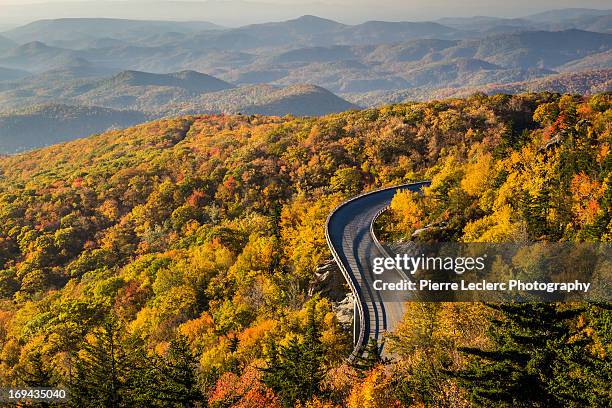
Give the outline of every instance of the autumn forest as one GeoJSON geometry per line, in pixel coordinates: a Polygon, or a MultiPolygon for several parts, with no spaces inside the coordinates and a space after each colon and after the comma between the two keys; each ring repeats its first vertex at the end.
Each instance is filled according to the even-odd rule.
{"type": "Polygon", "coordinates": [[[67,389],[71,407],[425,407],[607,407],[612,400],[612,309],[610,303],[528,303],[524,304],[412,303],[397,331],[387,334],[388,355],[380,356],[375,345],[367,345],[362,357],[350,363],[345,360],[352,350],[352,324],[340,310],[348,290],[333,262],[324,234],[325,219],[343,200],[372,189],[423,180],[433,180],[422,194],[399,192],[375,228],[386,241],[411,240],[419,229],[420,239],[467,242],[612,241],[612,94],[587,96],[541,93],[486,96],[392,105],[311,118],[246,115],[203,115],[169,118],[0,159],[0,385],[37,387],[47,386],[67,389]]]}

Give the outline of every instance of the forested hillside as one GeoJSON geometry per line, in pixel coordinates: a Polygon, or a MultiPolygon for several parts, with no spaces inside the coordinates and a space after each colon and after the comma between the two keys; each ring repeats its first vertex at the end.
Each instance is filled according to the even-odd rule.
{"type": "Polygon", "coordinates": [[[386,238],[408,238],[423,227],[432,239],[472,241],[537,240],[610,240],[612,233],[611,95],[584,97],[544,93],[539,94],[484,96],[397,105],[312,118],[268,117],[253,115],[198,115],[163,120],[0,159],[0,383],[62,386],[69,389],[73,406],[170,406],[273,407],[301,405],[305,407],[490,406],[493,399],[505,406],[605,406],[609,404],[612,342],[610,305],[532,305],[492,309],[480,304],[412,304],[402,326],[390,338],[395,360],[383,362],[370,346],[367,357],[350,366],[344,361],[351,349],[351,328],[337,316],[337,298],[327,297],[329,283],[316,271],[331,258],[323,233],[327,214],[343,199],[373,188],[432,178],[433,184],[422,197],[398,194],[385,224],[379,226],[386,238]]]}
{"type": "Polygon", "coordinates": [[[72,106],[53,104],[33,106],[25,109],[0,112],[0,153],[14,153],[52,144],[59,143],[114,129],[125,128],[153,118],[153,116],[141,112],[125,110],[121,111],[106,108],[83,106],[72,106]]]}

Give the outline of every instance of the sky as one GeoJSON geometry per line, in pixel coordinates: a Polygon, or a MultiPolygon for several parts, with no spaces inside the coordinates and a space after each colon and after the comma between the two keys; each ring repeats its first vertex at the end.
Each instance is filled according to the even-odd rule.
{"type": "Polygon", "coordinates": [[[607,9],[612,8],[612,2],[608,0],[410,0],[211,0],[173,1],[117,0],[113,1],[71,0],[0,0],[0,25],[17,25],[44,18],[77,17],[102,17],[148,19],[194,20],[207,21],[230,26],[294,18],[304,14],[312,14],[333,19],[346,23],[357,23],[374,19],[393,21],[401,20],[412,21],[434,20],[444,17],[462,17],[478,15],[509,17],[518,17],[546,10],[577,7],[607,9]]]}

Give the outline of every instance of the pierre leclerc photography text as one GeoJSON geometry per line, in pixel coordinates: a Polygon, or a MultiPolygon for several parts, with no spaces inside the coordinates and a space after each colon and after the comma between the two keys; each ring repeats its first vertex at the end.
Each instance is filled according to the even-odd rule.
{"type": "Polygon", "coordinates": [[[612,407],[612,5],[606,0],[427,1],[419,0],[184,0],[0,0],[0,407],[145,408],[347,408],[612,407]]]}

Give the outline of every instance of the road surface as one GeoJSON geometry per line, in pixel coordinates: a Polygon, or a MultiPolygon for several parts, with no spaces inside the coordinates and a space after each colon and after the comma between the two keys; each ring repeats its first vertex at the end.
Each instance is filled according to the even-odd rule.
{"type": "MultiPolygon", "coordinates": [[[[421,182],[382,189],[361,195],[345,202],[339,206],[329,215],[326,225],[326,238],[331,251],[355,297],[354,330],[354,350],[348,360],[352,360],[363,352],[363,347],[372,339],[378,340],[382,352],[384,332],[392,332],[403,317],[405,299],[393,299],[386,295],[384,299],[372,287],[373,281],[381,277],[372,273],[372,258],[386,255],[373,233],[373,223],[380,214],[387,209],[396,191],[403,190],[419,191],[430,182],[421,182]]],[[[399,273],[395,276],[385,273],[385,281],[398,281],[402,279],[399,273]]]]}

